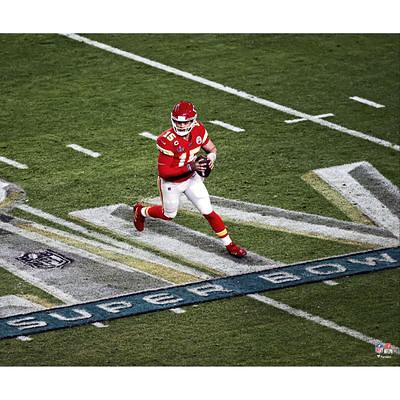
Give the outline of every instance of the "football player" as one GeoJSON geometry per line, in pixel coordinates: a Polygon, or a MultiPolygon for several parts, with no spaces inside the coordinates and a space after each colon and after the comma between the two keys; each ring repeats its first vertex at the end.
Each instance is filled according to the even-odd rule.
{"type": "Polygon", "coordinates": [[[193,104],[182,100],[174,106],[171,113],[171,119],[172,127],[160,134],[157,139],[157,147],[159,151],[158,160],[158,188],[160,193],[162,205],[146,206],[140,203],[135,203],[133,221],[137,231],[143,231],[146,217],[171,220],[176,216],[179,206],[180,195],[184,193],[187,197],[207,220],[216,234],[222,241],[229,253],[236,257],[244,257],[247,253],[245,249],[240,247],[233,242],[228,234],[225,224],[219,215],[213,210],[208,192],[199,173],[203,174],[207,169],[213,169],[216,158],[217,151],[216,147],[209,137],[206,129],[197,119],[197,112],[193,104]],[[207,154],[207,159],[197,160],[197,155],[202,148],[207,154]]]}

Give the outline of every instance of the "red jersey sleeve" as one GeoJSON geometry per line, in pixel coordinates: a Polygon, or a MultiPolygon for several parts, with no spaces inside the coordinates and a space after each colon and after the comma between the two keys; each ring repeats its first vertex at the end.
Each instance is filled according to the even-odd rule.
{"type": "Polygon", "coordinates": [[[205,130],[204,133],[202,146],[206,145],[208,143],[209,139],[208,133],[206,129],[203,130],[205,130]]]}
{"type": "Polygon", "coordinates": [[[199,121],[197,121],[197,131],[200,132],[201,136],[201,146],[203,146],[207,144],[209,140],[208,132],[207,131],[204,125],[199,121]]]}

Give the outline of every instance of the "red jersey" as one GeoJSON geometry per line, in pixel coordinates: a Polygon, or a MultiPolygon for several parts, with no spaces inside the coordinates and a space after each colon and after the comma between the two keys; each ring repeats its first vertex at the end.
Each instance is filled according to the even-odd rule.
{"type": "Polygon", "coordinates": [[[189,134],[185,138],[180,136],[175,133],[172,127],[160,134],[157,139],[157,147],[159,151],[158,164],[158,173],[160,177],[168,181],[177,182],[182,182],[190,178],[195,172],[188,169],[188,165],[195,159],[196,155],[209,140],[207,131],[203,125],[197,120],[195,125],[189,134]]]}

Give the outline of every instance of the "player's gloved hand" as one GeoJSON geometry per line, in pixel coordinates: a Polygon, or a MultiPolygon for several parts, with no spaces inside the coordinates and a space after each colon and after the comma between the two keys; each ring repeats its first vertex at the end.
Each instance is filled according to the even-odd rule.
{"type": "Polygon", "coordinates": [[[191,171],[195,171],[202,172],[206,170],[208,162],[207,161],[205,158],[201,158],[196,160],[195,160],[188,164],[188,169],[191,171]]]}

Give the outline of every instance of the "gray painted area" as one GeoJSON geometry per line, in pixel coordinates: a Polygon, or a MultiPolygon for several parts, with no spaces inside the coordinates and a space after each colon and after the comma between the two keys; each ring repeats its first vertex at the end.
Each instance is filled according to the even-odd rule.
{"type": "MultiPolygon", "coordinates": [[[[355,163],[314,170],[315,173],[328,184],[379,226],[391,232],[396,238],[400,238],[400,222],[398,214],[398,202],[400,198],[399,189],[384,177],[368,162],[363,161],[355,163]]],[[[394,245],[398,245],[397,239],[394,245]]]]}
{"type": "MultiPolygon", "coordinates": [[[[398,244],[392,233],[384,228],[364,225],[334,219],[317,215],[309,214],[281,209],[267,206],[223,198],[215,196],[211,196],[211,200],[214,210],[224,218],[228,218],[232,220],[240,222],[253,223],[269,228],[273,228],[300,234],[320,236],[330,239],[351,241],[381,246],[394,246],[398,244]]],[[[181,200],[181,208],[193,212],[198,212],[186,198],[182,195],[181,200]]],[[[160,198],[156,197],[145,201],[151,204],[160,204],[160,198]]]]}
{"type": "MultiPolygon", "coordinates": [[[[16,207],[28,213],[35,215],[46,220],[68,228],[76,232],[84,234],[92,238],[96,239],[96,245],[105,248],[99,241],[105,242],[112,246],[114,252],[118,252],[119,248],[125,255],[127,251],[129,255],[141,260],[158,264],[177,271],[191,274],[200,278],[205,278],[201,272],[180,264],[174,262],[166,258],[142,249],[122,241],[119,241],[108,236],[94,231],[72,222],[68,221],[45,212],[39,209],[23,204],[16,207]]],[[[59,230],[56,234],[62,234],[59,230]]],[[[65,231],[62,235],[68,235],[65,231]]],[[[86,239],[80,238],[81,242],[86,239]]],[[[52,231],[47,226],[47,230],[52,231]]],[[[72,238],[77,239],[76,235],[72,238]]],[[[73,211],[70,215],[74,215],[73,211]]]]}
{"type": "Polygon", "coordinates": [[[217,239],[181,226],[171,221],[154,220],[150,218],[146,219],[146,226],[144,232],[137,232],[131,222],[132,208],[122,204],[72,212],[71,215],[93,224],[106,228],[121,235],[146,243],[161,251],[177,255],[189,261],[194,262],[223,273],[229,275],[266,269],[282,264],[250,252],[247,257],[240,259],[230,256],[221,242],[217,239]]]}
{"type": "Polygon", "coordinates": [[[370,164],[365,162],[351,170],[349,174],[384,205],[395,215],[400,219],[400,191],[395,185],[383,176],[374,168],[370,164]]]}
{"type": "MultiPolygon", "coordinates": [[[[208,277],[203,273],[193,268],[185,266],[181,264],[175,263],[165,258],[159,257],[155,255],[152,258],[152,253],[139,249],[124,242],[116,241],[115,239],[114,245],[105,244],[96,240],[83,238],[83,237],[76,235],[57,229],[49,227],[34,222],[30,222],[29,225],[44,231],[52,235],[56,235],[66,239],[70,239],[82,243],[82,245],[86,245],[93,246],[112,253],[135,258],[138,260],[143,260],[143,258],[137,257],[137,253],[141,251],[146,253],[144,261],[148,261],[159,266],[159,268],[167,267],[174,270],[198,277],[198,278],[205,279],[208,277]],[[156,261],[161,258],[162,264],[156,261]]],[[[131,264],[128,268],[132,268],[131,264]]],[[[145,274],[147,272],[140,271],[145,274]]]]}
{"type": "Polygon", "coordinates": [[[5,296],[0,296],[0,318],[3,318],[19,314],[24,314],[36,311],[42,310],[45,308],[39,304],[34,303],[22,297],[14,295],[9,295],[5,296]]]}
{"type": "MultiPolygon", "coordinates": [[[[219,240],[189,229],[170,221],[165,221],[158,219],[147,218],[146,221],[146,230],[155,231],[159,234],[178,239],[184,244],[186,244],[200,248],[211,253],[217,254],[218,256],[224,258],[228,262],[232,261],[232,257],[226,250],[219,240]]],[[[238,259],[233,259],[237,263],[241,265],[258,266],[273,262],[272,260],[268,260],[254,253],[250,253],[246,258],[238,259]]],[[[114,216],[129,221],[132,213],[131,209],[126,206],[120,206],[111,214],[114,216]]],[[[210,233],[212,232],[210,227],[210,233]]]]}
{"type": "Polygon", "coordinates": [[[46,291],[65,302],[88,301],[147,289],[164,287],[169,285],[164,281],[136,271],[122,264],[109,261],[80,249],[65,245],[33,233],[23,231],[22,229],[0,221],[0,228],[4,231],[10,232],[6,235],[2,235],[0,245],[0,265],[21,278],[46,291]],[[42,269],[30,266],[17,259],[25,253],[39,253],[49,249],[56,252],[74,261],[60,268],[42,269]]]}

